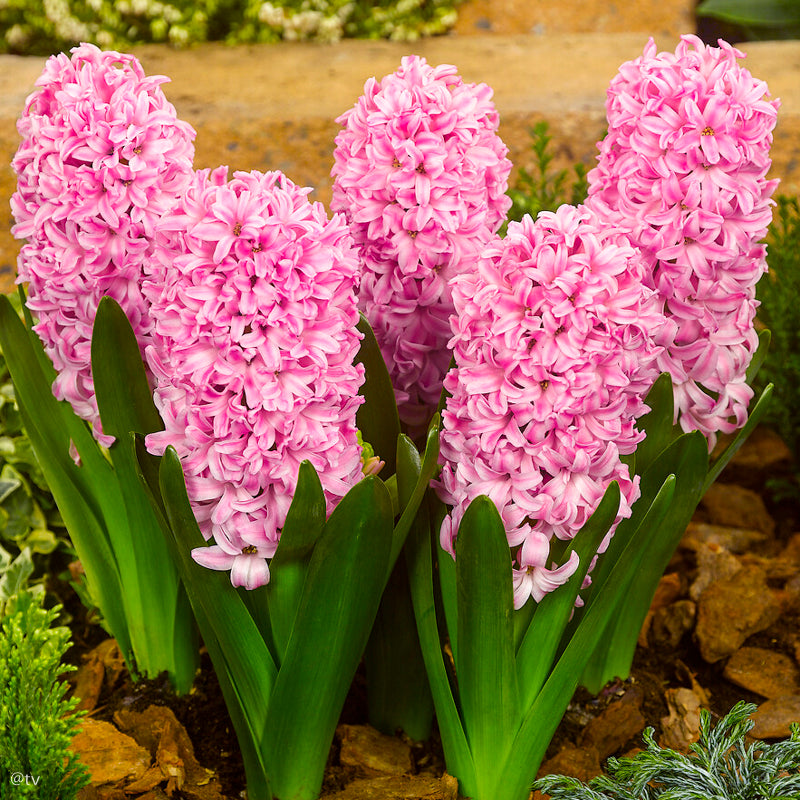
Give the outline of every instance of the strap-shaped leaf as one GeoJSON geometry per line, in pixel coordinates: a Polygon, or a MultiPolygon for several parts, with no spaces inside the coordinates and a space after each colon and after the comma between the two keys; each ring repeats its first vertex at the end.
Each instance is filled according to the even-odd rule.
{"type": "Polygon", "coordinates": [[[471,502],[461,521],[455,545],[459,648],[456,668],[463,720],[475,765],[479,796],[489,796],[498,765],[503,761],[519,720],[519,695],[514,657],[512,568],[510,551],[503,523],[493,501],[482,495],[471,502]]]}
{"type": "MultiPolygon", "coordinates": [[[[412,600],[421,647],[434,702],[446,762],[450,771],[457,776],[462,785],[475,786],[475,768],[444,660],[444,652],[437,619],[434,584],[433,549],[439,550],[437,541],[432,543],[429,504],[425,502],[421,506],[412,525],[405,551],[409,573],[412,600]]],[[[428,500],[432,494],[429,489],[428,500]]]]}
{"type": "Polygon", "coordinates": [[[387,582],[364,656],[367,681],[367,694],[369,722],[373,727],[389,735],[394,735],[399,727],[415,742],[427,741],[431,734],[434,708],[421,651],[410,593],[408,571],[402,551],[387,582]]]}
{"type": "Polygon", "coordinates": [[[275,682],[277,670],[270,653],[244,603],[231,583],[227,573],[207,569],[197,564],[191,557],[191,550],[206,544],[199,530],[189,502],[180,461],[174,449],[169,447],[161,460],[159,479],[160,492],[168,524],[167,540],[199,625],[204,643],[214,638],[225,657],[230,679],[240,699],[256,747],[260,747],[270,695],[275,682]]]}
{"type": "Polygon", "coordinates": [[[637,422],[638,429],[646,434],[645,439],[637,447],[635,454],[636,474],[642,474],[664,450],[670,443],[675,435],[673,423],[674,417],[674,396],[671,376],[667,373],[662,373],[650,389],[645,401],[650,408],[649,412],[641,417],[637,422]]]}
{"type": "Polygon", "coordinates": [[[311,552],[324,528],[326,520],[326,503],[321,483],[317,474],[310,462],[304,460],[300,467],[296,488],[281,535],[276,553],[270,564],[271,578],[266,590],[275,660],[278,665],[282,663],[293,625],[302,592],[311,552]]]}
{"type": "Polygon", "coordinates": [[[800,8],[797,3],[790,0],[760,0],[757,4],[750,0],[705,0],[697,9],[697,15],[715,17],[736,24],[746,26],[765,26],[779,29],[800,26],[800,8]]]}
{"type": "Polygon", "coordinates": [[[164,425],[153,402],[152,392],[148,383],[138,344],[128,319],[121,307],[111,297],[103,297],[99,303],[94,323],[91,348],[92,374],[104,432],[113,436],[127,439],[129,432],[146,434],[164,429],[164,425]]]}
{"type": "Polygon", "coordinates": [[[421,462],[416,448],[410,438],[402,434],[398,437],[396,466],[399,504],[402,512],[393,533],[393,541],[390,559],[391,570],[403,545],[430,482],[438,466],[440,417],[437,413],[430,423],[427,435],[425,452],[421,462]]]}
{"type": "Polygon", "coordinates": [[[116,549],[124,586],[132,642],[139,668],[152,677],[166,669],[178,693],[190,691],[200,654],[187,659],[196,638],[191,608],[182,598],[183,591],[159,522],[141,484],[132,433],[144,434],[163,429],[163,424],[154,405],[135,335],[123,310],[113,299],[106,297],[100,301],[95,320],[92,339],[92,371],[97,401],[104,432],[117,437],[109,452],[126,512],[128,537],[119,537],[116,549]],[[181,657],[177,663],[174,659],[176,648],[181,657]]]}
{"type": "MultiPolygon", "coordinates": [[[[368,690],[367,695],[370,725],[393,736],[398,727],[416,741],[426,740],[430,735],[433,713],[433,706],[418,638],[410,592],[408,570],[400,548],[407,534],[398,537],[398,530],[404,518],[409,517],[407,531],[415,518],[429,480],[423,477],[423,463],[415,446],[407,436],[400,434],[397,444],[397,488],[400,507],[405,509],[400,522],[394,528],[389,577],[365,652],[365,662],[368,690]]],[[[428,442],[438,442],[438,425],[435,431],[429,430],[428,442]]]]}
{"type": "MultiPolygon", "coordinates": [[[[263,763],[258,745],[261,730],[252,728],[252,719],[245,711],[245,701],[235,682],[236,669],[230,663],[221,644],[213,634],[213,626],[199,602],[192,608],[199,628],[204,633],[204,644],[211,658],[230,717],[236,733],[244,764],[248,794],[254,800],[272,800],[266,767],[263,763]]],[[[165,535],[173,538],[159,486],[159,470],[161,459],[146,451],[142,435],[134,436],[137,459],[140,466],[140,477],[165,535]]],[[[188,595],[184,593],[190,603],[188,595]]]]}
{"type": "Polygon", "coordinates": [[[385,474],[390,475],[396,471],[395,458],[395,444],[400,433],[400,423],[393,389],[386,365],[373,332],[365,316],[362,313],[357,328],[364,335],[355,362],[365,364],[365,380],[360,393],[366,400],[357,411],[357,425],[364,440],[371,444],[377,456],[385,462],[385,474]]]}
{"type": "Polygon", "coordinates": [[[273,793],[282,800],[312,800],[318,796],[325,764],[341,709],[370,632],[386,580],[393,524],[389,494],[380,480],[373,476],[365,479],[351,489],[331,514],[312,555],[293,629],[275,685],[266,722],[262,753],[269,766],[273,793]]]}
{"type": "Polygon", "coordinates": [[[562,563],[566,563],[572,552],[577,552],[580,558],[579,567],[566,584],[547,594],[539,603],[517,654],[517,672],[520,690],[521,708],[528,708],[538,694],[550,671],[565,628],[575,607],[575,602],[591,561],[619,511],[620,501],[619,485],[612,481],[591,517],[573,539],[562,558],[562,563]]]}
{"type": "MultiPolygon", "coordinates": [[[[617,676],[628,677],[638,635],[660,579],[702,495],[702,487],[708,464],[707,443],[703,435],[696,431],[679,436],[656,460],[641,478],[639,499],[633,504],[631,517],[621,521],[606,553],[599,559],[591,586],[585,597],[588,606],[594,601],[627,544],[642,527],[650,531],[646,557],[632,584],[625,592],[619,608],[581,678],[581,685],[594,692],[599,691],[606,682],[617,676]],[[656,497],[661,495],[664,483],[671,474],[677,477],[674,497],[669,507],[654,506],[656,497]]],[[[577,618],[567,631],[569,636],[574,630],[577,618]]]]}
{"type": "MultiPolygon", "coordinates": [[[[642,527],[629,542],[608,578],[606,590],[597,593],[596,601],[585,609],[580,622],[534,703],[527,709],[506,761],[500,768],[505,779],[496,795],[497,800],[517,800],[527,795],[549,743],[577,686],[579,676],[597,646],[618,603],[621,587],[627,586],[646,555],[646,540],[649,532],[642,527]]],[[[659,503],[666,502],[673,489],[670,479],[663,488],[664,498],[659,503]]]]}
{"type": "Polygon", "coordinates": [[[299,558],[309,556],[323,529],[326,521],[326,502],[322,486],[318,475],[312,464],[306,460],[301,463],[298,474],[298,479],[291,504],[284,524],[276,553],[271,562],[271,570],[279,569],[283,563],[299,558]]]}
{"type": "MultiPolygon", "coordinates": [[[[101,609],[130,666],[135,668],[131,661],[131,647],[123,599],[122,585],[103,510],[97,496],[104,481],[107,485],[114,481],[110,465],[98,453],[94,471],[84,470],[76,466],[69,453],[70,431],[90,437],[82,421],[76,418],[67,404],[56,401],[51,392],[52,375],[46,376],[41,366],[40,355],[47,359],[34,335],[27,330],[6,297],[0,295],[0,344],[13,381],[23,423],[44,474],[86,573],[90,594],[101,609]]],[[[113,495],[115,489],[112,485],[105,489],[105,496],[113,495]]]]}
{"type": "MultiPolygon", "coordinates": [[[[211,636],[203,641],[211,659],[229,715],[235,731],[244,766],[248,800],[273,800],[267,767],[262,758],[258,744],[261,732],[252,729],[252,719],[245,711],[248,700],[240,690],[235,677],[238,671],[236,665],[231,662],[222,645],[215,637],[211,636]]],[[[200,605],[196,609],[198,625],[202,631],[209,631],[213,629],[212,623],[206,616],[200,605]]]]}

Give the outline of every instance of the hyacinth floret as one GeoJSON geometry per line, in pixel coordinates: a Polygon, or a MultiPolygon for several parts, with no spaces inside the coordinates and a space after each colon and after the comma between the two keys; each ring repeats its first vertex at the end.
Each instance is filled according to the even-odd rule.
{"type": "Polygon", "coordinates": [[[500,512],[514,558],[514,604],[519,609],[531,596],[536,602],[571,576],[579,566],[577,553],[559,568],[551,562],[551,541],[572,539],[594,511],[611,481],[619,481],[622,500],[615,524],[628,515],[640,489],[619,456],[632,453],[643,436],[634,425],[646,408],[642,399],[658,374],[655,362],[658,350],[650,335],[666,323],[655,293],[642,284],[644,266],[639,253],[624,236],[612,231],[586,209],[562,206],[557,212],[542,212],[535,222],[528,216],[509,225],[506,238],[487,245],[475,271],[455,278],[452,285],[456,312],[452,320],[455,366],[444,379],[449,395],[442,419],[441,454],[443,469],[437,490],[442,500],[454,508],[442,523],[440,545],[452,555],[459,524],[468,504],[479,495],[489,495],[500,512]]]}
{"type": "Polygon", "coordinates": [[[402,420],[413,428],[424,425],[438,401],[450,358],[445,346],[450,335],[449,320],[453,307],[448,281],[471,267],[484,246],[503,222],[511,201],[505,196],[511,165],[497,131],[499,120],[488,85],[464,83],[453,65],[429,66],[423,57],[408,56],[393,75],[367,81],[363,97],[337,120],[343,127],[336,139],[332,209],[345,212],[361,259],[360,307],[371,323],[392,379],[402,420]]]}
{"type": "Polygon", "coordinates": [[[589,173],[589,204],[601,216],[628,233],[650,262],[646,280],[665,302],[665,311],[678,330],[673,339],[664,339],[658,367],[672,375],[677,419],[684,430],[702,430],[712,449],[718,432],[729,433],[744,424],[751,393],[744,376],[759,341],[753,325],[756,309],[755,284],[766,269],[766,247],[761,243],[770,222],[776,181],[765,178],[771,164],[769,153],[779,102],[770,100],[766,84],[756,79],[737,62],[744,54],[721,40],[718,47],[705,46],[696,36],[684,36],[674,53],[658,53],[652,38],[641,57],[623,65],[610,86],[607,99],[608,135],[599,145],[598,166],[589,173]]]}
{"type": "Polygon", "coordinates": [[[28,307],[39,321],[35,328],[58,374],[53,387],[55,397],[69,401],[77,415],[91,422],[96,436],[106,445],[114,440],[102,434],[90,369],[91,332],[99,299],[107,295],[115,299],[127,314],[142,349],[146,343],[151,321],[139,286],[151,255],[153,226],[192,175],[194,130],[179,120],[160,87],[168,78],[146,75],[134,56],[102,51],[89,43],[73,48],[71,57],[62,54],[49,58],[17,126],[23,140],[12,163],[19,184],[11,202],[15,223],[12,233],[24,241],[18,260],[18,282],[28,284],[28,307]]]}
{"type": "Polygon", "coordinates": [[[274,555],[303,461],[308,459],[319,473],[329,513],[341,497],[363,476],[355,419],[364,366],[352,364],[361,338],[355,290],[359,264],[342,215],[328,219],[322,204],[307,201],[310,190],[297,187],[280,173],[236,172],[229,182],[226,167],[198,172],[173,209],[157,226],[154,268],[143,286],[155,324],[145,356],[157,381],[154,397],[166,429],[146,437],[147,448],[159,455],[172,445],[181,459],[190,500],[202,534],[214,544],[193,550],[193,558],[205,567],[230,571],[233,585],[251,589],[269,582],[268,560],[274,555]]]}

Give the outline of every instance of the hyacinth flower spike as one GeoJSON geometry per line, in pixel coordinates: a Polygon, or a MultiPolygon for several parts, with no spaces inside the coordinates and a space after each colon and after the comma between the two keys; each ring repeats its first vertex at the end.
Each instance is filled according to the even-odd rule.
{"type": "MultiPolygon", "coordinates": [[[[768,89],[737,62],[744,55],[721,40],[718,47],[709,47],[693,36],[684,36],[674,53],[658,53],[651,39],[642,57],[623,65],[609,88],[607,107],[609,133],[599,145],[598,167],[591,171],[588,205],[609,224],[624,232],[646,260],[645,281],[663,303],[669,323],[659,337],[658,369],[669,376],[674,400],[675,439],[683,431],[701,430],[711,453],[719,434],[738,433],[719,456],[714,458],[702,485],[690,493],[679,493],[686,506],[663,524],[654,539],[649,571],[642,571],[581,682],[595,692],[611,677],[628,675],[638,635],[657,584],[702,493],[713,482],[763,414],[771,392],[770,386],[747,413],[753,394],[750,384],[768,348],[769,332],[755,333],[755,285],[766,269],[766,248],[761,242],[769,225],[776,181],[767,179],[769,152],[779,102],[768,99],[768,89]]],[[[646,464],[654,454],[654,442],[646,442],[636,456],[636,471],[646,480],[646,464]]]]}
{"type": "Polygon", "coordinates": [[[359,306],[372,326],[392,378],[401,419],[413,435],[424,431],[438,403],[451,356],[446,348],[453,305],[449,284],[453,277],[471,269],[478,254],[503,223],[511,202],[505,194],[511,163],[506,157],[507,149],[497,133],[499,119],[488,85],[464,83],[453,65],[430,66],[422,56],[406,56],[397,71],[379,81],[369,79],[357,104],[337,119],[342,128],[336,138],[332,210],[344,212],[357,247],[360,273],[359,306]]]}
{"type": "Polygon", "coordinates": [[[130,413],[119,411],[116,386],[104,384],[93,374],[92,363],[117,357],[113,342],[102,333],[91,344],[96,311],[102,297],[115,298],[121,313],[134,326],[138,369],[151,326],[146,301],[141,293],[142,275],[152,254],[152,232],[157,221],[191,174],[194,131],[178,119],[160,88],[165,78],[146,76],[133,56],[102,52],[90,44],[73,49],[73,53],[50,58],[18,124],[23,139],[13,162],[19,184],[12,201],[15,236],[25,240],[19,257],[19,282],[27,285],[24,326],[5,297],[0,302],[0,337],[27,429],[82,565],[90,598],[99,607],[133,674],[154,677],[166,669],[177,691],[190,689],[198,659],[196,632],[188,603],[137,475],[129,431],[148,433],[161,427],[161,420],[147,410],[149,391],[126,400],[130,413]],[[105,414],[98,409],[103,394],[106,398],[105,414]]]}
{"type": "MultiPolygon", "coordinates": [[[[387,485],[374,474],[381,466],[364,455],[356,426],[366,438],[379,434],[374,422],[397,417],[390,382],[371,331],[359,317],[355,297],[356,259],[343,217],[328,218],[322,207],[280,173],[234,173],[221,169],[199,171],[158,228],[151,277],[143,284],[155,324],[145,357],[157,381],[154,397],[165,428],[135,440],[141,475],[185,585],[205,643],[212,658],[243,753],[250,799],[312,800],[317,797],[341,707],[364,648],[386,582],[436,466],[438,430],[434,425],[424,459],[405,436],[393,443],[397,476],[387,485]],[[361,415],[368,403],[379,408],[361,415]]],[[[136,350],[128,329],[128,353],[136,350]]],[[[131,379],[117,372],[118,385],[131,379]]]]}
{"type": "MultiPolygon", "coordinates": [[[[453,65],[431,66],[420,56],[407,56],[395,73],[366,83],[363,96],[337,120],[343,126],[336,138],[332,208],[345,214],[357,248],[360,273],[359,306],[373,328],[393,384],[402,423],[414,440],[423,435],[438,404],[451,355],[446,345],[450,336],[449,319],[453,309],[449,280],[470,269],[483,246],[495,236],[511,203],[505,194],[511,164],[497,131],[499,120],[488,85],[464,83],[453,65]]],[[[391,734],[400,726],[415,740],[429,737],[433,708],[419,687],[423,667],[416,642],[405,569],[392,578],[393,589],[385,596],[366,658],[371,724],[391,734]]]]}
{"type": "Polygon", "coordinates": [[[659,337],[671,326],[656,292],[642,281],[648,261],[623,232],[611,230],[592,208],[563,206],[556,212],[510,224],[506,240],[486,249],[475,274],[454,281],[455,313],[452,321],[455,368],[447,375],[441,449],[443,470],[436,489],[442,502],[434,502],[420,512],[407,555],[417,623],[449,771],[459,778],[462,794],[481,800],[525,800],[552,735],[580,679],[625,604],[638,602],[642,582],[657,582],[665,563],[708,482],[708,443],[700,431],[675,431],[670,376],[658,377],[659,337]],[[441,628],[446,630],[452,663],[445,654],[441,628]],[[439,544],[435,570],[431,554],[431,538],[439,544]]]}

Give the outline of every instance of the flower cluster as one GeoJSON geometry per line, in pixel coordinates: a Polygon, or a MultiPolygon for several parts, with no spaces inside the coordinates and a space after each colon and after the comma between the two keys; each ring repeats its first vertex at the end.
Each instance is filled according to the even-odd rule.
{"type": "Polygon", "coordinates": [[[91,421],[96,435],[106,445],[113,440],[102,434],[90,369],[91,332],[99,299],[108,294],[123,307],[143,347],[150,324],[140,286],[152,249],[153,226],[192,175],[194,131],[178,118],[159,87],[167,78],[145,76],[137,59],[84,44],[74,49],[71,58],[63,54],[50,58],[17,126],[23,140],[12,163],[19,183],[12,200],[15,237],[26,240],[19,257],[18,282],[28,282],[28,307],[39,320],[35,328],[58,373],[53,389],[57,398],[68,400],[78,416],[91,421]]]}
{"type": "Polygon", "coordinates": [[[159,455],[171,444],[181,458],[190,499],[202,533],[215,545],[192,551],[196,562],[214,569],[231,570],[231,583],[253,588],[269,581],[268,559],[274,554],[295,487],[301,462],[308,459],[319,473],[329,510],[362,476],[355,420],[364,367],[352,365],[360,340],[356,299],[357,258],[342,216],[329,220],[321,204],[307,201],[308,189],[300,189],[279,173],[237,172],[229,182],[223,168],[201,171],[157,228],[154,267],[143,291],[150,301],[154,328],[145,356],[158,382],[154,397],[167,429],[147,436],[147,448],[159,455]]]}
{"type": "Polygon", "coordinates": [[[590,517],[611,480],[619,481],[622,499],[617,521],[629,514],[639,488],[619,456],[632,453],[643,435],[635,429],[635,419],[646,410],[642,399],[658,373],[654,363],[658,350],[650,336],[666,324],[655,293],[643,286],[644,264],[625,236],[610,230],[587,209],[563,206],[556,212],[542,212],[534,224],[529,216],[509,225],[507,237],[487,246],[474,272],[454,278],[452,285],[456,314],[452,320],[455,365],[444,382],[450,396],[444,411],[441,453],[444,464],[438,489],[440,497],[454,509],[441,528],[441,545],[452,554],[460,520],[472,499],[485,493],[495,502],[503,520],[514,557],[514,602],[519,608],[532,596],[536,601],[568,579],[578,566],[576,554],[561,568],[548,567],[551,539],[570,540],[590,517]]]}
{"type": "Polygon", "coordinates": [[[599,164],[590,174],[590,205],[611,224],[628,233],[649,260],[647,280],[665,302],[665,310],[678,328],[659,358],[659,368],[672,374],[677,415],[684,430],[701,429],[713,447],[717,432],[730,432],[744,423],[752,393],[744,378],[758,341],[753,325],[756,307],[755,284],[766,269],[765,248],[761,243],[771,219],[771,196],[777,183],[766,179],[778,103],[767,99],[767,87],[736,62],[743,54],[720,40],[720,48],[706,47],[696,36],[684,36],[675,53],[658,53],[651,39],[642,57],[623,65],[610,86],[607,103],[609,133],[600,144],[599,164]]]}
{"type": "Polygon", "coordinates": [[[372,326],[391,375],[402,420],[413,428],[424,425],[437,401],[451,356],[445,347],[450,334],[449,318],[453,311],[449,280],[470,268],[503,221],[511,202],[504,194],[511,165],[506,156],[507,149],[497,134],[498,118],[488,85],[464,84],[453,66],[430,67],[422,57],[405,57],[398,71],[379,82],[370,78],[358,103],[336,121],[345,126],[336,139],[332,208],[345,212],[361,258],[360,306],[372,326]]]}

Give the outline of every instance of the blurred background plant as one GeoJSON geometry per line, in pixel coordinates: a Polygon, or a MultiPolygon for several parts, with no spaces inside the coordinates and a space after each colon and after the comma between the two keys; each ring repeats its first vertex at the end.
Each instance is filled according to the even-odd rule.
{"type": "MultiPolygon", "coordinates": [[[[757,389],[769,382],[775,383],[773,397],[764,423],[774,429],[791,449],[795,459],[795,468],[800,459],[800,406],[797,401],[800,396],[800,327],[798,323],[797,312],[800,301],[800,199],[786,196],[777,196],[777,204],[767,238],[769,272],[758,284],[757,296],[761,304],[758,311],[758,321],[772,332],[771,345],[756,382],[757,389]]],[[[793,479],[771,486],[775,500],[790,497],[800,498],[800,478],[796,473],[793,479]]]]}
{"type": "Polygon", "coordinates": [[[0,0],[0,53],[46,55],[68,49],[82,41],[94,43],[105,49],[124,49],[142,42],[167,42],[178,47],[206,41],[224,40],[231,44],[288,40],[336,41],[344,37],[385,38],[401,41],[413,41],[421,37],[444,33],[455,24],[457,0],[311,0],[202,0],[198,2],[149,0],[72,0],[0,0]]]}
{"type": "MultiPolygon", "coordinates": [[[[787,39],[800,38],[800,0],[704,0],[698,4],[696,11],[699,24],[705,19],[715,20],[731,27],[732,41],[787,39]]],[[[725,38],[731,35],[726,33],[725,38]]]]}
{"type": "MultiPolygon", "coordinates": [[[[519,169],[515,184],[509,187],[507,194],[512,199],[512,206],[508,213],[508,221],[518,221],[528,213],[534,220],[540,211],[553,211],[564,203],[576,205],[584,201],[588,193],[587,168],[583,163],[576,163],[571,171],[565,168],[556,170],[551,167],[555,157],[551,145],[552,137],[549,133],[549,127],[547,121],[540,121],[530,128],[532,163],[531,171],[523,167],[519,169]]],[[[506,223],[500,233],[505,236],[506,223]]]]}
{"type": "MultiPolygon", "coordinates": [[[[64,525],[24,428],[7,366],[0,352],[0,545],[15,556],[27,549],[34,561],[42,561],[43,568],[48,559],[39,559],[38,556],[50,556],[58,547],[67,548],[69,544],[64,525]]],[[[11,295],[12,301],[19,307],[17,295],[11,295]]]]}

